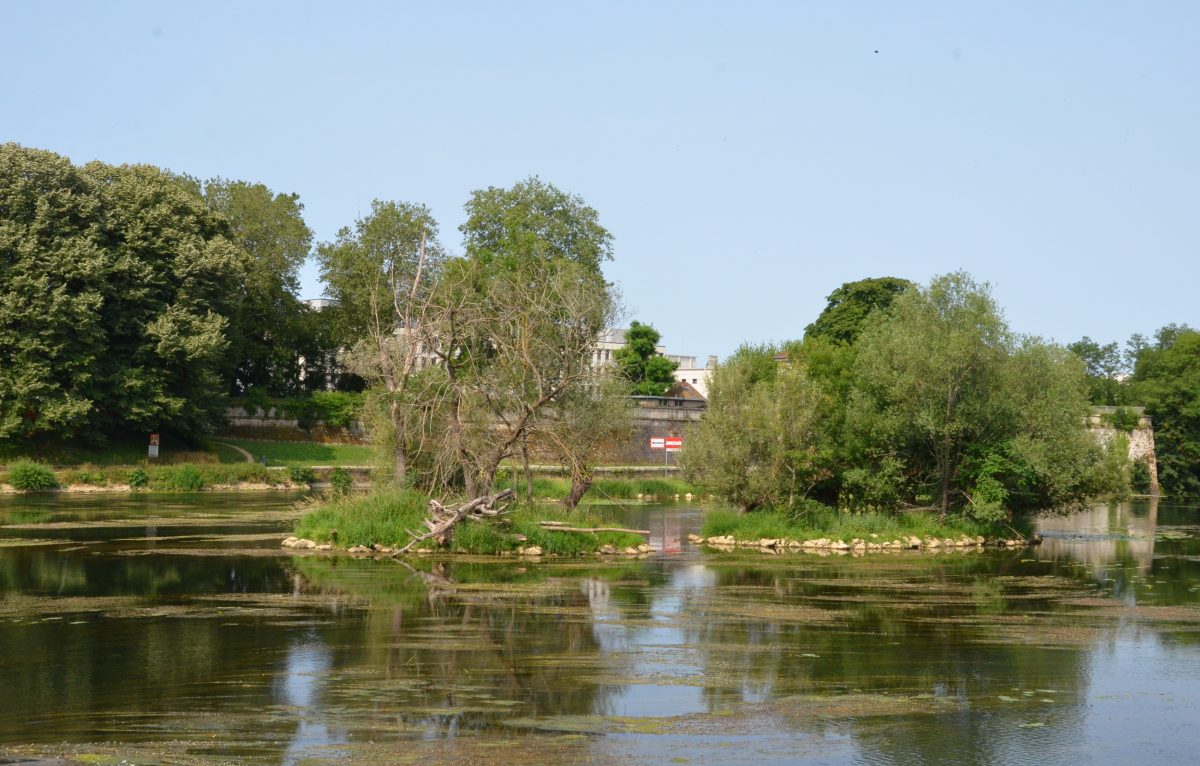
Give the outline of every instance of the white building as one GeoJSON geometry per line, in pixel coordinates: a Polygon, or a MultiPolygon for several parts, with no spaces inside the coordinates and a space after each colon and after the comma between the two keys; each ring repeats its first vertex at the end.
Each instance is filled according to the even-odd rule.
{"type": "MultiPolygon", "coordinates": [[[[674,374],[676,381],[686,382],[707,399],[709,378],[717,363],[717,356],[708,356],[704,366],[697,365],[698,357],[694,356],[667,354],[664,346],[658,345],[655,350],[657,354],[675,362],[678,366],[674,374]]],[[[628,328],[615,328],[604,331],[601,335],[593,352],[592,361],[593,366],[597,367],[613,363],[615,351],[625,346],[625,334],[628,328]]]]}

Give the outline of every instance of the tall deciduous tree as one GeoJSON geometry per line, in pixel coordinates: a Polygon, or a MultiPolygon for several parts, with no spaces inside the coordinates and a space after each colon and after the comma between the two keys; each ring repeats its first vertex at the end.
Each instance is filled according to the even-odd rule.
{"type": "Polygon", "coordinates": [[[428,338],[439,359],[444,379],[445,455],[453,456],[469,495],[489,491],[501,461],[514,456],[556,404],[592,380],[591,354],[600,332],[614,320],[617,304],[614,292],[601,273],[601,263],[611,257],[611,236],[599,223],[596,211],[577,198],[533,177],[508,189],[491,188],[475,192],[466,206],[468,217],[462,228],[467,255],[448,265],[435,293],[428,338]]]}
{"type": "Polygon", "coordinates": [[[827,297],[827,305],[817,319],[805,329],[805,339],[820,339],[837,343],[852,344],[866,326],[871,315],[878,311],[886,311],[897,297],[915,288],[915,284],[907,280],[893,277],[863,279],[843,284],[827,297]]]}
{"type": "Polygon", "coordinates": [[[803,365],[793,362],[775,362],[775,348],[746,346],[716,368],[709,389],[708,408],[698,427],[693,431],[683,455],[684,468],[690,478],[713,489],[744,512],[765,506],[790,510],[807,497],[812,488],[829,474],[828,461],[819,435],[824,409],[821,405],[821,393],[803,365]]]}
{"type": "Polygon", "coordinates": [[[1128,397],[1128,386],[1120,379],[1129,372],[1124,358],[1116,342],[1101,344],[1086,336],[1078,341],[1067,346],[1068,350],[1075,354],[1084,363],[1088,381],[1089,398],[1092,404],[1109,406],[1126,404],[1128,397]]]}
{"type": "Polygon", "coordinates": [[[356,222],[354,228],[341,228],[335,241],[320,245],[317,255],[328,296],[336,302],[330,314],[341,326],[350,368],[377,388],[375,394],[385,400],[383,408],[387,413],[387,427],[378,432],[388,440],[396,480],[401,483],[407,479],[414,415],[422,409],[420,399],[414,400],[408,387],[423,362],[431,360],[429,333],[433,330],[427,312],[432,285],[445,258],[437,237],[438,227],[428,208],[420,204],[375,201],[370,214],[356,222]]]}
{"type": "Polygon", "coordinates": [[[1184,326],[1171,325],[1157,332],[1155,342],[1140,349],[1133,377],[1134,396],[1145,405],[1154,425],[1159,478],[1165,492],[1175,495],[1200,495],[1200,332],[1184,326]]]}
{"type": "Polygon", "coordinates": [[[1093,476],[1085,469],[1097,461],[1097,447],[1087,437],[1083,427],[1088,410],[1081,364],[1064,350],[1032,339],[1017,339],[1010,333],[985,285],[978,285],[962,272],[935,279],[927,289],[909,292],[897,299],[887,320],[871,324],[859,339],[856,367],[856,395],[849,422],[865,454],[899,469],[894,475],[902,482],[901,496],[919,502],[928,497],[943,516],[953,507],[965,502],[981,517],[992,517],[1019,500],[1031,505],[1056,505],[1078,498],[1090,490],[1093,476]]]}
{"type": "Polygon", "coordinates": [[[614,360],[620,373],[630,383],[634,395],[651,396],[661,396],[675,383],[674,374],[678,364],[658,354],[657,345],[661,337],[658,331],[651,325],[633,321],[625,334],[625,345],[614,352],[614,360]]]}
{"type": "Polygon", "coordinates": [[[299,271],[308,257],[312,243],[312,233],[302,218],[303,207],[297,194],[275,193],[262,184],[214,179],[203,185],[203,196],[209,207],[222,215],[229,223],[231,240],[246,253],[246,275],[229,330],[230,391],[239,395],[251,387],[263,388],[276,395],[293,395],[304,387],[300,365],[301,358],[314,359],[323,353],[307,315],[310,310],[299,298],[299,271]]]}
{"type": "Polygon", "coordinates": [[[226,347],[225,331],[234,308],[230,287],[242,283],[245,256],[227,237],[228,223],[205,207],[180,178],[150,166],[112,166],[94,162],[81,168],[54,154],[7,144],[0,148],[0,439],[45,434],[86,437],[131,430],[173,429],[183,434],[201,434],[219,419],[223,401],[220,373],[226,347]]]}

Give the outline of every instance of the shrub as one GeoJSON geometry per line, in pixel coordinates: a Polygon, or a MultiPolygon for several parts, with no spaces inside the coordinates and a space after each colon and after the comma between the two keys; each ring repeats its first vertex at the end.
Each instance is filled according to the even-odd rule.
{"type": "Polygon", "coordinates": [[[1101,418],[1102,422],[1109,427],[1119,431],[1129,433],[1136,429],[1140,425],[1141,419],[1140,413],[1135,410],[1123,407],[1120,407],[1113,411],[1104,413],[1101,418]]]}
{"type": "Polygon", "coordinates": [[[27,460],[21,460],[10,464],[8,474],[8,481],[15,489],[23,491],[45,491],[57,488],[59,484],[52,469],[45,464],[27,460]]]}
{"type": "Polygon", "coordinates": [[[1150,473],[1148,463],[1142,459],[1133,463],[1131,469],[1131,484],[1134,491],[1140,494],[1147,494],[1151,491],[1150,473]]]}
{"type": "Polygon", "coordinates": [[[150,478],[145,469],[138,467],[129,471],[126,477],[126,482],[131,488],[136,489],[144,488],[148,486],[150,478]]]}
{"type": "Polygon", "coordinates": [[[292,483],[297,484],[310,484],[315,481],[315,475],[312,468],[304,466],[292,466],[289,470],[289,477],[292,483]]]}
{"type": "Polygon", "coordinates": [[[333,469],[330,480],[334,494],[346,495],[352,489],[352,481],[349,472],[343,467],[340,466],[333,469]]]}

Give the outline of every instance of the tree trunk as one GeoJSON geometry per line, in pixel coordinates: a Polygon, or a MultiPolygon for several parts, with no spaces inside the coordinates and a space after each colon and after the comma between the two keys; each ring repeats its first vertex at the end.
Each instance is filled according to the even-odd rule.
{"type": "Polygon", "coordinates": [[[940,505],[940,518],[944,521],[948,512],[950,496],[950,444],[951,438],[948,430],[945,432],[941,453],[939,459],[941,471],[941,487],[942,491],[940,505]]]}
{"type": "Polygon", "coordinates": [[[398,402],[392,401],[390,405],[390,413],[393,427],[394,449],[394,479],[397,485],[401,485],[406,481],[407,463],[404,440],[404,429],[399,417],[400,410],[398,402]]]}
{"type": "Polygon", "coordinates": [[[593,482],[593,478],[590,472],[573,472],[571,488],[568,494],[560,503],[569,510],[574,510],[593,482]]]}
{"type": "Polygon", "coordinates": [[[523,437],[521,443],[521,449],[522,455],[524,476],[526,485],[526,501],[531,507],[534,501],[533,494],[533,481],[529,458],[528,439],[523,437]]]}

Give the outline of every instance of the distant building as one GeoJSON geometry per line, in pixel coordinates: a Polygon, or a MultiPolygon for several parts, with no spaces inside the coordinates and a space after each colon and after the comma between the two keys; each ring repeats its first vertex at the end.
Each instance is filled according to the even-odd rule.
{"type": "MultiPolygon", "coordinates": [[[[702,367],[697,363],[698,357],[694,356],[668,354],[664,346],[658,345],[655,350],[657,354],[675,362],[678,366],[674,374],[676,381],[687,382],[702,399],[706,399],[708,394],[708,386],[711,375],[717,364],[717,357],[710,355],[702,367]]],[[[592,363],[595,368],[613,363],[615,352],[626,345],[625,334],[628,328],[614,328],[603,331],[592,354],[592,363]]]]}

